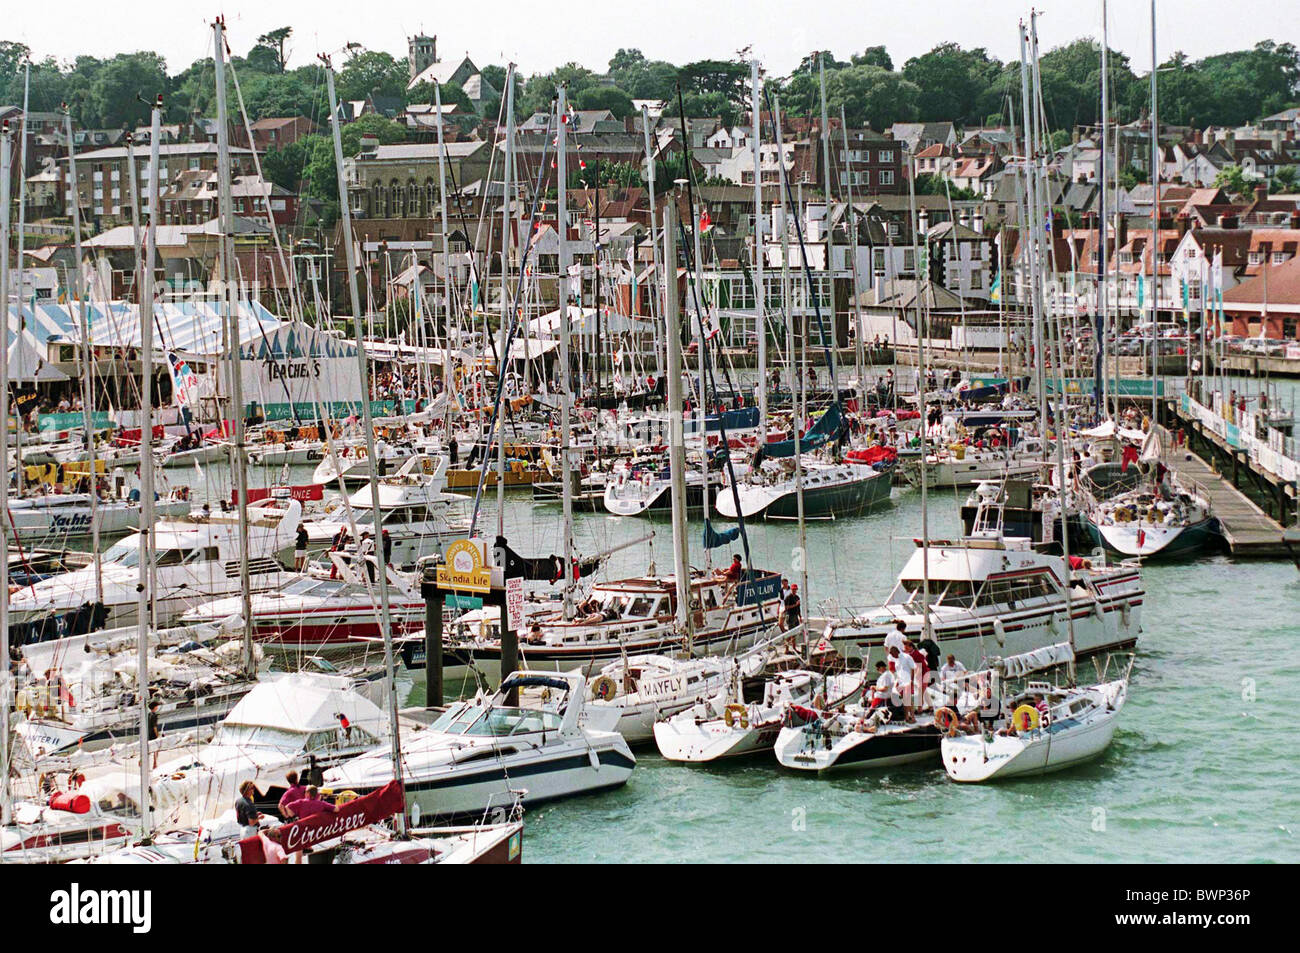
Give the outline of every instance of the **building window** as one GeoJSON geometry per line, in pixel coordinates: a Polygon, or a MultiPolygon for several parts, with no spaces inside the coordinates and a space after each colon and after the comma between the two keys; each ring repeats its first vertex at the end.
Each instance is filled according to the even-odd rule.
{"type": "Polygon", "coordinates": [[[879,181],[879,185],[884,186],[890,186],[894,184],[894,172],[889,170],[883,170],[878,173],[879,181]]]}
{"type": "Polygon", "coordinates": [[[894,154],[892,150],[881,150],[878,154],[878,161],[881,163],[892,163],[894,160],[894,154]]]}

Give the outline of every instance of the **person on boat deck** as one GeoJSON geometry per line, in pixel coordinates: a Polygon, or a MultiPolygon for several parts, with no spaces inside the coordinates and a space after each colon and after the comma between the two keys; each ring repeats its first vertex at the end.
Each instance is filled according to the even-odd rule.
{"type": "Polygon", "coordinates": [[[235,802],[236,819],[241,828],[241,836],[246,837],[254,836],[257,832],[261,815],[259,811],[253,805],[253,797],[256,793],[255,784],[250,780],[246,780],[239,785],[239,796],[235,802]]]}
{"type": "Polygon", "coordinates": [[[294,819],[295,815],[289,806],[307,796],[308,786],[300,782],[299,775],[296,770],[291,770],[286,773],[286,779],[288,786],[278,803],[278,810],[282,818],[286,821],[294,819]]]}
{"type": "Polygon", "coordinates": [[[386,528],[381,531],[383,554],[385,565],[391,565],[392,549],[392,541],[390,531],[386,528]]]}
{"type": "Polygon", "coordinates": [[[733,554],[733,558],[731,564],[724,570],[720,571],[720,577],[730,582],[738,582],[743,573],[743,566],[740,554],[733,554]]]}
{"type": "Polygon", "coordinates": [[[801,621],[801,605],[797,584],[792,584],[789,592],[784,601],[784,608],[785,630],[794,629],[801,621]]]}
{"type": "Polygon", "coordinates": [[[893,677],[883,660],[876,663],[877,678],[872,689],[868,715],[858,720],[854,726],[854,730],[865,733],[874,733],[879,724],[887,718],[903,717],[902,709],[893,704],[891,698],[894,685],[893,677]]]}
{"type": "Polygon", "coordinates": [[[302,572],[306,566],[307,556],[308,534],[306,528],[300,524],[296,533],[294,557],[295,559],[295,567],[298,572],[302,572]]]}
{"type": "Polygon", "coordinates": [[[914,643],[909,639],[904,640],[904,651],[914,663],[915,669],[913,680],[913,690],[920,700],[920,707],[927,707],[924,694],[924,687],[928,681],[927,676],[930,670],[929,660],[927,655],[914,643]]]}
{"type": "Polygon", "coordinates": [[[530,625],[528,633],[525,637],[524,641],[528,644],[542,644],[544,640],[541,627],[539,623],[535,622],[530,625]]]}
{"type": "Polygon", "coordinates": [[[917,645],[918,649],[925,654],[928,672],[936,672],[939,670],[941,658],[941,650],[938,644],[930,637],[926,635],[917,645]]]}
{"type": "Polygon", "coordinates": [[[320,798],[318,789],[314,784],[307,787],[305,796],[287,804],[287,808],[297,820],[319,814],[332,814],[336,812],[335,806],[320,798]]]}
{"type": "Polygon", "coordinates": [[[912,708],[913,683],[916,671],[916,663],[910,656],[902,651],[896,646],[892,646],[889,651],[891,664],[893,671],[894,694],[901,704],[905,721],[910,723],[915,721],[912,708]]]}

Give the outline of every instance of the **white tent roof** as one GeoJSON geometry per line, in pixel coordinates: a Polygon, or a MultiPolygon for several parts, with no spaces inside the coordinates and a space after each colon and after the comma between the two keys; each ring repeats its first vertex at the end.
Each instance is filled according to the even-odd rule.
{"type": "Polygon", "coordinates": [[[351,681],[343,677],[308,673],[295,673],[261,683],[235,706],[225,720],[232,724],[261,725],[302,732],[331,730],[340,727],[339,714],[345,715],[352,724],[365,725],[371,730],[385,722],[383,712],[373,703],[348,687],[351,681]]]}
{"type": "MultiPolygon", "coordinates": [[[[155,306],[154,344],[157,349],[177,350],[200,355],[214,355],[220,353],[225,319],[215,300],[197,299],[162,303],[155,306]]],[[[107,305],[88,303],[86,308],[91,344],[107,347],[140,347],[139,309],[135,304],[118,301],[107,305]]],[[[56,337],[72,342],[81,341],[80,318],[74,303],[46,303],[21,308],[25,327],[39,346],[56,337]]],[[[241,345],[256,341],[280,327],[282,322],[256,301],[244,301],[237,304],[241,345]]],[[[16,306],[10,305],[10,343],[14,337],[13,329],[20,326],[16,306]]]]}
{"type": "Polygon", "coordinates": [[[16,383],[68,381],[69,376],[57,368],[47,364],[41,355],[38,343],[29,332],[24,331],[21,335],[14,336],[13,340],[8,349],[8,380],[16,383]]]}

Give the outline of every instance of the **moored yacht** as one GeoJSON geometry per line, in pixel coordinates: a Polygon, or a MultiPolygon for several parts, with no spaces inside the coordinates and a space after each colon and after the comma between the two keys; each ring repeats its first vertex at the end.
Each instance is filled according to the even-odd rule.
{"type": "MultiPolygon", "coordinates": [[[[221,595],[240,592],[240,558],[239,523],[235,513],[214,513],[210,515],[191,515],[158,522],[154,528],[155,575],[152,602],[156,624],[167,625],[191,607],[221,595]]],[[[103,602],[108,628],[137,623],[139,572],[143,536],[137,531],[114,544],[103,555],[100,570],[93,565],[44,580],[11,594],[10,618],[13,623],[31,622],[76,611],[88,603],[103,602]]],[[[293,542],[301,513],[299,501],[272,501],[248,508],[250,586],[256,591],[279,588],[289,577],[273,556],[293,542]]]]}
{"type": "Polygon", "coordinates": [[[1089,568],[1081,559],[1072,570],[1062,558],[1035,551],[1028,539],[986,535],[952,540],[932,540],[927,548],[921,540],[900,572],[896,586],[883,605],[858,612],[849,620],[825,620],[827,639],[846,658],[882,658],[886,639],[901,621],[908,636],[919,642],[925,632],[938,644],[941,657],[951,653],[969,669],[983,668],[986,657],[1027,652],[1063,640],[1068,627],[1067,612],[1072,617],[1076,651],[1080,656],[1133,646],[1138,638],[1144,592],[1136,566],[1089,568]],[[929,583],[928,598],[923,598],[927,574],[929,583]],[[928,603],[928,627],[922,609],[928,603]]]}
{"type": "MultiPolygon", "coordinates": [[[[621,786],[628,780],[637,761],[621,734],[582,727],[587,681],[582,675],[519,671],[508,676],[494,695],[452,704],[430,727],[403,732],[400,752],[407,809],[424,818],[478,816],[491,807],[505,807],[518,795],[525,806],[621,786]],[[518,707],[510,697],[520,689],[550,690],[541,707],[518,707]]],[[[379,789],[393,780],[393,756],[387,745],[326,771],[324,783],[328,788],[364,794],[379,789]]]]}
{"type": "MultiPolygon", "coordinates": [[[[629,655],[672,653],[684,647],[687,640],[676,624],[676,583],[674,575],[632,578],[595,584],[573,619],[565,619],[560,611],[530,617],[540,626],[540,639],[519,641],[520,663],[532,670],[564,672],[579,670],[589,675],[608,662],[629,655]]],[[[780,608],[780,574],[755,571],[752,581],[729,581],[721,575],[693,571],[690,583],[694,636],[690,647],[704,655],[746,649],[759,634],[777,626],[780,608]]],[[[488,634],[482,637],[451,640],[444,647],[444,665],[462,675],[472,669],[491,679],[500,672],[500,639],[488,634]]]]}

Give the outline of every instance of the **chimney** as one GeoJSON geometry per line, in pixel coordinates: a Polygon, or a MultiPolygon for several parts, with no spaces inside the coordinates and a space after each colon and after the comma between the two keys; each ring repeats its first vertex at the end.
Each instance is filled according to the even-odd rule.
{"type": "Polygon", "coordinates": [[[979,234],[983,234],[985,221],[982,209],[978,208],[975,211],[971,221],[971,226],[974,231],[979,234]]]}
{"type": "Polygon", "coordinates": [[[963,227],[969,227],[970,223],[969,210],[963,209],[959,216],[959,224],[963,227]]]}
{"type": "Polygon", "coordinates": [[[1184,212],[1177,215],[1177,228],[1180,239],[1187,234],[1190,227],[1190,218],[1188,214],[1184,212]]]}
{"type": "Polygon", "coordinates": [[[918,213],[918,233],[923,236],[927,234],[928,230],[928,222],[929,218],[927,209],[922,207],[918,213]]]}

